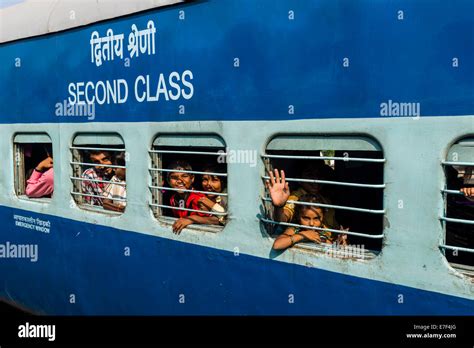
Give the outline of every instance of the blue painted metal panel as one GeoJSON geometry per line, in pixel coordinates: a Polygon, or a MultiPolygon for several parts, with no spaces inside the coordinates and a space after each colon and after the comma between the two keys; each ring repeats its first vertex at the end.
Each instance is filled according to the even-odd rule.
{"type": "Polygon", "coordinates": [[[154,314],[177,315],[207,315],[211,314],[234,315],[248,314],[287,315],[471,315],[474,311],[474,301],[423,290],[350,276],[241,254],[237,256],[230,252],[165,239],[36,213],[0,207],[0,220],[4,223],[0,233],[0,243],[38,244],[38,261],[33,263],[26,259],[4,259],[0,262],[1,296],[33,310],[50,314],[122,314],[143,315],[154,314]],[[51,222],[52,228],[49,234],[15,227],[13,214],[23,214],[51,222]],[[404,304],[398,303],[398,294],[404,294],[404,304]],[[124,256],[124,247],[130,247],[130,256],[124,256]],[[185,304],[179,302],[179,294],[185,294],[185,304]],[[70,294],[75,294],[75,305],[69,302],[70,294]],[[295,303],[289,304],[289,293],[294,295],[295,303]]]}
{"type": "Polygon", "coordinates": [[[389,100],[420,103],[422,116],[474,115],[474,2],[467,0],[444,1],[440,0],[403,0],[397,1],[303,0],[298,2],[281,0],[216,0],[204,1],[153,11],[57,34],[0,45],[0,105],[0,123],[37,122],[91,122],[85,117],[55,117],[55,104],[68,98],[68,84],[72,82],[126,79],[130,95],[137,76],[148,74],[154,90],[160,73],[193,71],[194,96],[189,100],[146,102],[140,103],[131,95],[125,104],[97,105],[95,122],[142,121],[335,118],[380,117],[380,104],[389,100]],[[127,36],[133,23],[143,29],[151,18],[157,27],[156,54],[131,59],[131,67],[126,67],[123,60],[115,59],[98,67],[92,63],[89,42],[92,32],[96,30],[104,37],[107,29],[112,28],[115,34],[125,33],[124,48],[126,53],[127,36]],[[177,19],[180,8],[186,11],[185,21],[177,19]],[[177,108],[181,104],[186,106],[186,115],[180,115],[177,108]],[[350,59],[350,66],[344,69],[342,61],[345,56],[350,59]],[[295,105],[295,115],[288,115],[288,105],[295,105]],[[288,10],[294,10],[295,20],[288,20],[288,10]],[[234,68],[234,57],[240,58],[240,68],[234,68]],[[398,20],[398,10],[404,10],[404,20],[398,20]],[[460,65],[453,69],[452,60],[457,57],[460,65]],[[16,58],[21,58],[21,67],[15,67],[16,58]]]}
{"type": "MultiPolygon", "coordinates": [[[[126,79],[131,93],[137,75],[148,75],[155,84],[160,73],[189,70],[193,72],[194,96],[189,100],[138,103],[131,94],[125,104],[96,106],[95,122],[116,122],[202,120],[277,120],[313,118],[380,118],[380,103],[389,101],[420,102],[422,116],[474,115],[474,2],[465,0],[437,1],[302,0],[297,2],[278,0],[212,0],[148,12],[61,33],[0,45],[0,123],[91,122],[85,117],[56,117],[56,103],[66,100],[69,82],[126,79]],[[151,18],[157,27],[157,54],[132,59],[130,68],[118,59],[98,67],[90,61],[90,35],[96,29],[102,36],[111,27],[115,33],[129,33],[132,23],[143,29],[151,18]],[[177,20],[180,8],[186,11],[186,21],[177,20]],[[404,10],[404,21],[397,20],[397,10],[404,10]],[[350,58],[350,67],[343,68],[343,57],[350,58]],[[459,58],[459,67],[452,68],[452,57],[459,58]],[[295,115],[288,115],[289,104],[295,106],[295,115]],[[294,10],[295,20],[288,20],[288,10],[294,10]],[[186,113],[180,116],[178,107],[185,104],[186,113]],[[240,68],[233,67],[235,56],[240,59],[240,68]],[[15,67],[16,58],[21,58],[21,67],[15,67]]],[[[0,207],[0,242],[38,243],[40,256],[36,263],[18,259],[5,259],[0,262],[1,297],[37,311],[54,314],[422,314],[450,314],[473,315],[474,301],[429,291],[429,281],[423,290],[242,254],[237,257],[231,252],[30,212],[26,214],[50,220],[54,229],[48,234],[16,228],[13,223],[14,208],[0,207]],[[178,294],[186,295],[186,304],[179,304],[178,294]],[[288,304],[289,293],[295,294],[295,304],[288,304]],[[69,303],[69,294],[76,294],[76,304],[69,303]],[[131,256],[124,256],[124,247],[131,247],[131,256]],[[398,294],[404,294],[404,304],[398,304],[398,294]]],[[[391,134],[398,140],[402,131],[391,124],[391,134]]],[[[404,225],[395,219],[390,222],[403,231],[404,225]]],[[[413,184],[413,178],[401,177],[399,181],[408,180],[407,187],[413,184]]],[[[235,127],[231,131],[244,134],[242,129],[235,127]]],[[[390,154],[390,141],[383,143],[390,154]]],[[[413,138],[423,142],[415,131],[413,138]]],[[[410,159],[404,159],[408,169],[410,159]]]]}

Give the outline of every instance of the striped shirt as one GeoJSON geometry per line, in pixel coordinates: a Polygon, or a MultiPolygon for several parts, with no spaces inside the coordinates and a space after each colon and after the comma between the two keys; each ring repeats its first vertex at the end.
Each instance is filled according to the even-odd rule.
{"type": "MultiPolygon", "coordinates": [[[[101,182],[91,181],[81,181],[81,185],[82,193],[90,195],[98,196],[102,196],[105,184],[101,182]]],[[[82,177],[83,179],[98,180],[104,180],[102,177],[98,176],[94,168],[89,168],[83,172],[82,177]]],[[[93,205],[102,206],[103,204],[101,198],[97,197],[83,196],[84,201],[89,204],[93,205]]]]}
{"type": "Polygon", "coordinates": [[[126,190],[125,181],[121,180],[116,176],[114,175],[110,181],[111,183],[107,184],[107,185],[103,191],[103,197],[113,201],[112,203],[120,206],[125,207],[127,202],[121,200],[126,200],[126,190]]]}

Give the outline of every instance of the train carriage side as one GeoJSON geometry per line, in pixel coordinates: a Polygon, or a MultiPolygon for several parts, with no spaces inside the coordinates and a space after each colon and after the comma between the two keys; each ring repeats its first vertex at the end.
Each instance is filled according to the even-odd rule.
{"type": "Polygon", "coordinates": [[[41,314],[168,314],[415,315],[473,315],[474,292],[471,233],[474,220],[457,183],[471,185],[470,170],[474,164],[474,101],[472,54],[474,22],[468,16],[474,6],[466,1],[457,1],[449,8],[435,0],[429,15],[423,12],[423,2],[393,4],[334,1],[304,2],[264,1],[268,11],[232,0],[180,4],[113,19],[62,32],[1,44],[1,129],[0,148],[5,157],[0,176],[0,251],[0,299],[41,314]],[[285,168],[291,191],[305,183],[320,184],[331,198],[323,208],[335,211],[336,220],[346,227],[351,248],[345,250],[304,242],[280,253],[271,249],[276,236],[292,224],[278,222],[265,184],[269,170],[285,168]],[[174,190],[166,184],[168,166],[177,159],[188,161],[193,168],[182,171],[196,176],[196,191],[209,161],[222,165],[216,175],[226,181],[227,208],[224,223],[212,225],[191,224],[178,235],[171,232],[174,219],[167,198],[174,190]],[[112,212],[90,203],[99,197],[83,192],[83,170],[98,165],[90,162],[96,150],[124,154],[125,163],[100,164],[103,169],[126,169],[126,209],[112,212]],[[25,188],[35,162],[46,153],[54,158],[54,193],[51,197],[29,198],[25,188]],[[91,61],[91,34],[106,35],[109,29],[124,34],[124,59],[91,61]],[[147,30],[156,28],[155,53],[137,55],[128,60],[128,35],[136,30],[147,30]],[[96,97],[93,114],[67,115],[67,103],[96,97]],[[326,170],[319,182],[305,177],[305,167],[326,170]]]}

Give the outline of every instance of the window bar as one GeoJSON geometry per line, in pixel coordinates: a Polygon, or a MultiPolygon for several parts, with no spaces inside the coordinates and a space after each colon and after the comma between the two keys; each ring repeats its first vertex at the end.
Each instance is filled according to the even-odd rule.
{"type": "Polygon", "coordinates": [[[227,152],[209,152],[189,151],[182,151],[164,150],[149,150],[149,153],[166,154],[179,154],[198,155],[212,155],[223,156],[227,156],[227,152]]]}
{"type": "Polygon", "coordinates": [[[175,191],[182,192],[190,192],[206,194],[207,195],[208,194],[222,196],[228,196],[228,194],[226,193],[221,193],[206,191],[193,190],[183,189],[179,189],[167,187],[157,186],[150,185],[149,188],[157,190],[175,191]]]}
{"type": "Polygon", "coordinates": [[[105,151],[124,152],[127,150],[123,148],[118,149],[116,148],[102,148],[86,147],[74,146],[70,146],[69,149],[72,150],[90,150],[105,151]]]}
{"type": "Polygon", "coordinates": [[[307,226],[296,224],[283,222],[279,222],[272,220],[271,220],[264,218],[260,218],[260,220],[266,223],[275,224],[286,226],[295,227],[300,227],[306,229],[311,229],[316,230],[327,231],[339,234],[344,234],[375,239],[379,239],[384,237],[384,234],[374,235],[367,234],[355,232],[339,230],[337,230],[326,228],[315,227],[307,226]]]}
{"type": "Polygon", "coordinates": [[[70,162],[71,165],[76,165],[87,166],[96,167],[113,168],[119,168],[126,169],[126,166],[110,165],[100,164],[94,163],[76,162],[70,162]]]}
{"type": "Polygon", "coordinates": [[[156,204],[150,203],[151,206],[155,206],[163,208],[168,208],[174,210],[180,210],[184,211],[197,212],[212,215],[216,215],[225,216],[229,214],[226,212],[222,213],[210,211],[197,210],[188,208],[177,207],[161,204],[156,204]]]}
{"type": "Polygon", "coordinates": [[[462,219],[450,218],[445,216],[441,216],[440,219],[447,222],[460,223],[465,224],[469,224],[474,225],[474,220],[468,220],[462,219]]]}
{"type": "Polygon", "coordinates": [[[128,202],[127,201],[126,199],[116,198],[112,199],[102,196],[90,194],[83,193],[79,192],[71,191],[70,193],[74,195],[79,195],[85,197],[93,197],[103,199],[108,199],[116,201],[128,202]]]}
{"type": "Polygon", "coordinates": [[[471,167],[469,166],[474,166],[474,162],[467,162],[445,161],[440,162],[444,165],[461,166],[466,166],[471,167]]]}
{"type": "Polygon", "coordinates": [[[462,192],[458,190],[454,190],[442,189],[444,190],[440,190],[444,193],[448,194],[452,194],[463,195],[464,197],[464,193],[462,193],[462,192]]]}
{"type": "MultiPolygon", "coordinates": [[[[311,203],[307,202],[299,201],[288,200],[287,203],[300,205],[309,206],[314,206],[318,207],[331,208],[344,210],[348,210],[362,212],[376,214],[385,214],[386,210],[377,210],[361,208],[346,206],[335,205],[318,203],[311,203]]],[[[271,202],[272,202],[271,198],[261,197],[264,201],[271,202]]]]}
{"type": "Polygon", "coordinates": [[[293,159],[316,160],[337,160],[349,162],[349,161],[366,162],[382,163],[387,162],[385,158],[381,159],[363,158],[359,158],[353,157],[355,158],[347,157],[342,157],[320,156],[302,156],[280,155],[274,155],[264,154],[260,157],[266,158],[289,159],[293,159]]]}
{"type": "Polygon", "coordinates": [[[106,183],[119,185],[124,186],[126,186],[126,183],[117,182],[107,181],[106,180],[90,179],[85,178],[73,177],[71,175],[70,179],[74,181],[86,181],[95,182],[106,183]]]}
{"type": "Polygon", "coordinates": [[[171,169],[153,168],[149,168],[150,171],[167,172],[176,172],[194,174],[206,175],[219,176],[227,176],[227,173],[217,173],[209,172],[191,171],[183,170],[171,169]]]}
{"type": "MultiPolygon", "coordinates": [[[[363,184],[357,183],[341,182],[337,181],[315,180],[310,179],[290,178],[286,178],[285,180],[289,182],[298,182],[315,183],[346,186],[358,187],[369,188],[384,188],[387,186],[384,184],[363,184]]],[[[270,176],[262,176],[263,179],[270,180],[270,176]]]]}
{"type": "Polygon", "coordinates": [[[443,249],[456,250],[465,252],[474,253],[474,249],[459,247],[457,247],[449,245],[444,244],[440,244],[439,247],[443,249]]]}

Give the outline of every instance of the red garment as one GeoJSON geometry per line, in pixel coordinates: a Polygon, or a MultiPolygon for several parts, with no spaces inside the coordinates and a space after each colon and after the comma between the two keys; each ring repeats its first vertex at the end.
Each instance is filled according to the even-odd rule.
{"type": "MultiPolygon", "coordinates": [[[[174,194],[170,199],[170,205],[176,207],[180,207],[190,209],[198,210],[202,210],[198,203],[199,199],[206,195],[199,193],[190,192],[186,200],[185,206],[180,206],[179,202],[181,199],[178,194],[174,194]]],[[[204,217],[211,216],[210,214],[200,213],[191,211],[172,209],[173,215],[178,218],[183,218],[192,215],[196,215],[204,217]]]]}

